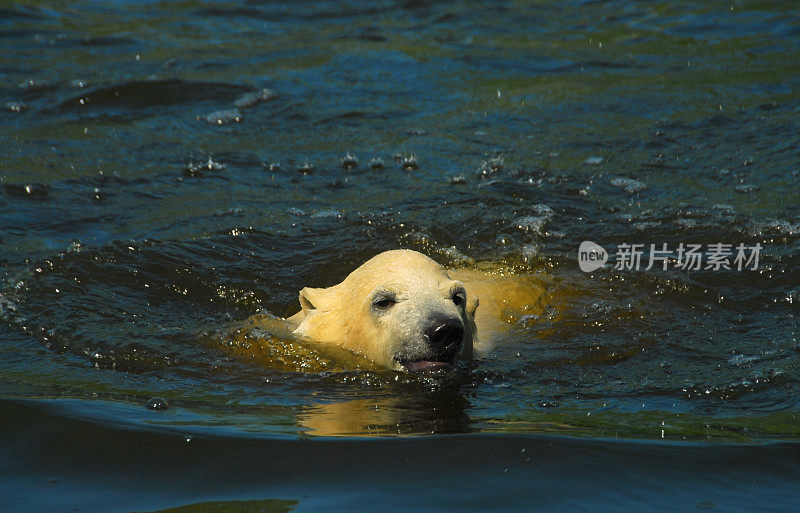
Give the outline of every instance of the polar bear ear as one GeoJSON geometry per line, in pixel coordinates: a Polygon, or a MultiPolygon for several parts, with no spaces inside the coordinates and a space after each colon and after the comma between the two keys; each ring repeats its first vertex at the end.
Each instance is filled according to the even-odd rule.
{"type": "Polygon", "coordinates": [[[330,309],[331,298],[334,292],[334,287],[326,288],[316,288],[304,287],[299,294],[299,300],[303,311],[307,313],[312,310],[326,310],[330,309]]]}

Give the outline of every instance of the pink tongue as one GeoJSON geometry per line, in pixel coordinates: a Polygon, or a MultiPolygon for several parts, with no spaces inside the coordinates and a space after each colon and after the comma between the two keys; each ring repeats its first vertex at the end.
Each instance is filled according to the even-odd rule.
{"type": "Polygon", "coordinates": [[[451,365],[445,362],[438,362],[421,360],[423,361],[410,362],[404,366],[411,372],[416,373],[425,373],[451,370],[451,365]]]}

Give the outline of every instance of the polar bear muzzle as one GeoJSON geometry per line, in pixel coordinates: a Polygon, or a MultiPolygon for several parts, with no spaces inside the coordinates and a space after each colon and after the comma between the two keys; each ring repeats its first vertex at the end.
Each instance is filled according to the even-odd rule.
{"type": "Polygon", "coordinates": [[[429,355],[421,358],[409,358],[398,355],[395,359],[408,371],[416,373],[444,371],[451,370],[458,358],[465,340],[465,331],[463,323],[460,318],[441,315],[435,315],[430,320],[427,327],[424,331],[423,336],[428,346],[429,355]]]}

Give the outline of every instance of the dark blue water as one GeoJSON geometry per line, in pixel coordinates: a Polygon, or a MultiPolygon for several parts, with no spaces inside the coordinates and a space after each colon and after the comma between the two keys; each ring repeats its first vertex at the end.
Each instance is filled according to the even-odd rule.
{"type": "Polygon", "coordinates": [[[570,2],[507,4],[488,2],[26,2],[0,6],[0,341],[0,505],[4,511],[151,511],[210,501],[185,511],[429,510],[786,511],[796,502],[800,397],[798,326],[800,231],[800,73],[800,5],[793,3],[570,2]],[[414,248],[449,266],[486,266],[545,276],[553,300],[543,315],[512,319],[507,340],[468,371],[433,379],[351,367],[334,358],[284,345],[270,345],[269,365],[243,359],[229,348],[265,342],[246,320],[254,314],[294,314],[300,287],[332,285],[379,250],[414,248]],[[612,251],[621,244],[762,246],[757,270],[661,269],[579,271],[576,250],[587,239],[612,251]],[[144,405],[157,396],[170,406],[155,412],[144,405]]]}

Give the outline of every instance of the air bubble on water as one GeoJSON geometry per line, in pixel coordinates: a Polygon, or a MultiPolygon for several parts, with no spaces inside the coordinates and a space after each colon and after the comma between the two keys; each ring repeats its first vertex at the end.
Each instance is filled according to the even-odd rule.
{"type": "Polygon", "coordinates": [[[146,406],[148,409],[156,411],[161,411],[165,410],[169,408],[168,402],[164,398],[158,397],[152,397],[147,401],[146,406]]]}

